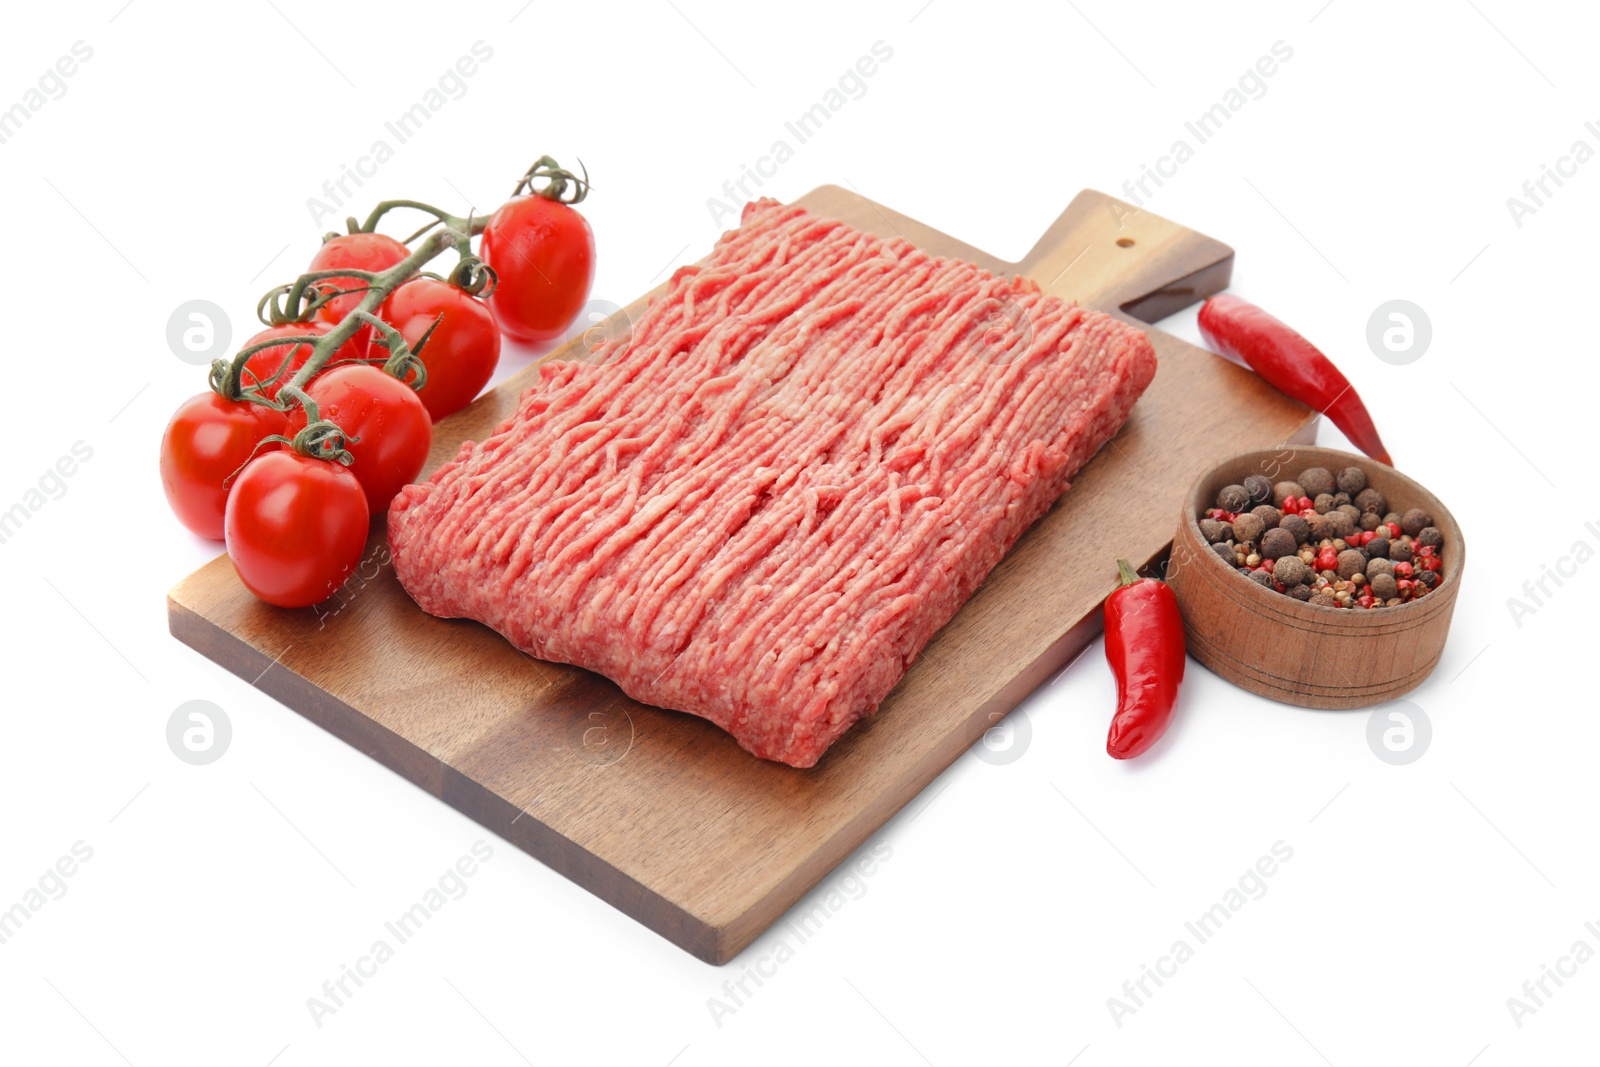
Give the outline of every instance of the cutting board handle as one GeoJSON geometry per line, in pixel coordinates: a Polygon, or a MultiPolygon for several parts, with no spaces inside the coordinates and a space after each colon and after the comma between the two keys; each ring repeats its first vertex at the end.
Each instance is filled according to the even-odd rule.
{"type": "Polygon", "coordinates": [[[1145,322],[1153,322],[1225,288],[1231,277],[1234,251],[1227,245],[1116,198],[1094,190],[1082,191],[1013,269],[1034,279],[1050,293],[1107,311],[1119,311],[1145,322]]]}

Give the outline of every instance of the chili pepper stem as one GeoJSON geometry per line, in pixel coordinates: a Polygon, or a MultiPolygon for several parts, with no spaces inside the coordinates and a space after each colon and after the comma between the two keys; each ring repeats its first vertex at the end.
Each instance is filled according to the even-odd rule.
{"type": "Polygon", "coordinates": [[[1118,585],[1123,586],[1129,585],[1139,580],[1139,576],[1132,567],[1128,560],[1119,558],[1117,562],[1120,581],[1118,585]]]}

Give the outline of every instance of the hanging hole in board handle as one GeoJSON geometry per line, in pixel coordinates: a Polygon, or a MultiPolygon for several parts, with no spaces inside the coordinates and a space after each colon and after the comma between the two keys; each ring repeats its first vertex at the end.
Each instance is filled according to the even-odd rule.
{"type": "Polygon", "coordinates": [[[1126,249],[1134,246],[1136,242],[1133,238],[1124,237],[1116,240],[1116,244],[1118,247],[1126,249]]]}

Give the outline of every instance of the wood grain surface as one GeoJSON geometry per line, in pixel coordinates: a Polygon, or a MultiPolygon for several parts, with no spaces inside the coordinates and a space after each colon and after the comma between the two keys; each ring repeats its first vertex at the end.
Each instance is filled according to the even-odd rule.
{"type": "MultiPolygon", "coordinates": [[[[1078,476],[1072,489],[1024,536],[952,622],[936,635],[875,717],[852,730],[810,771],[757,760],[703,719],[636,704],[604,679],[579,669],[535,661],[477,623],[434,619],[418,609],[393,578],[382,528],[375,529],[363,567],[328,604],[298,611],[277,610],[252,598],[222,556],[179,583],[168,596],[173,635],[703,960],[722,964],[737,954],[1096,634],[1118,555],[1146,565],[1166,552],[1178,505],[1196,475],[1235,451],[1309,438],[1316,416],[1233,364],[1152,330],[1160,370],[1125,427],[1078,476]]],[[[1020,263],[1006,263],[853,193],[828,185],[801,197],[802,206],[883,236],[900,235],[928,251],[1035,278],[1046,290],[1127,318],[1158,318],[1224,287],[1231,271],[1231,248],[1097,192],[1081,192],[1020,263]]],[[[437,426],[430,470],[513,412],[519,394],[536,372],[530,367],[437,426]]],[[[643,297],[619,314],[636,317],[646,305],[643,297]]]]}

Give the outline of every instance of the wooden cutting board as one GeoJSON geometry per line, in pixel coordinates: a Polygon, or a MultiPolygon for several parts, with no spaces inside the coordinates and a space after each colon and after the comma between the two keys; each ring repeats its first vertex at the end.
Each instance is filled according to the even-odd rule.
{"type": "MultiPolygon", "coordinates": [[[[1100,603],[1113,586],[1118,555],[1145,566],[1166,552],[1186,487],[1201,470],[1242,449],[1310,438],[1316,416],[1233,364],[1152,330],[1160,370],[1125,427],[1080,474],[1070,492],[1026,534],[951,623],[938,633],[874,718],[855,727],[810,771],[757,760],[704,720],[634,703],[606,679],[578,669],[533,660],[478,623],[434,619],[417,608],[394,578],[383,531],[375,530],[365,562],[338,597],[317,608],[286,612],[255,600],[221,556],[179,583],[168,596],[172,634],[703,960],[721,964],[734,957],[1036,687],[1080,651],[1100,630],[1100,603]]],[[[1230,247],[1097,192],[1081,192],[1020,263],[1006,263],[844,189],[827,186],[801,197],[800,205],[882,236],[900,235],[928,251],[1035,278],[1046,290],[1128,318],[1153,321],[1223,288],[1232,272],[1230,247]]],[[[530,367],[436,427],[429,471],[509,415],[536,372],[530,367]]],[[[619,313],[638,317],[647,297],[619,313]]]]}

